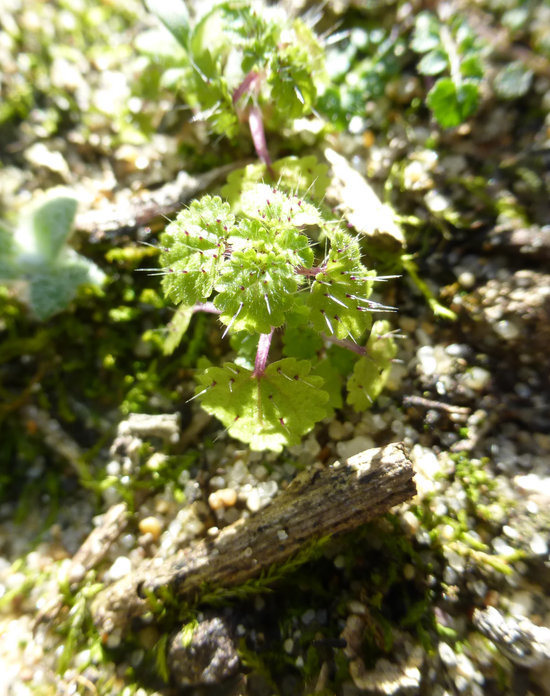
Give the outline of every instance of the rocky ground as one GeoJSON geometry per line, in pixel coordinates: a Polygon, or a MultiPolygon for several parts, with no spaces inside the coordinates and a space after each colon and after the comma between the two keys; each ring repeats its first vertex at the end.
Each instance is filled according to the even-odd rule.
{"type": "MultiPolygon", "coordinates": [[[[3,87],[9,99],[31,79],[43,91],[23,119],[12,113],[2,123],[1,210],[6,217],[35,194],[59,184],[68,185],[81,201],[75,244],[114,278],[103,296],[87,295],[80,305],[40,326],[27,315],[13,289],[2,296],[0,366],[2,446],[0,469],[0,694],[258,694],[465,694],[548,694],[550,681],[550,382],[550,236],[548,160],[550,81],[548,56],[531,48],[544,29],[544,11],[532,7],[529,23],[498,48],[499,61],[524,49],[533,72],[531,88],[521,98],[499,101],[487,85],[478,113],[460,128],[440,130],[425,111],[410,113],[401,99],[410,76],[396,77],[356,133],[290,134],[293,148],[325,158],[328,145],[389,204],[415,266],[403,264],[399,278],[384,284],[380,300],[399,309],[390,318],[399,333],[399,352],[385,390],[372,409],[360,415],[346,406],[281,455],[251,452],[188,399],[193,389],[192,369],[200,353],[219,357],[228,351],[214,322],[196,322],[176,364],[155,345],[155,331],[169,320],[172,311],[157,294],[156,279],[134,272],[144,259],[138,240],[155,240],[145,225],[119,225],[93,237],[84,214],[127,210],[186,169],[197,178],[182,199],[220,185],[211,169],[253,157],[249,148],[210,140],[200,124],[178,123],[173,94],[152,98],[143,84],[152,67],[129,46],[151,20],[137,4],[116,12],[102,4],[77,8],[12,0],[0,18],[12,39],[0,44],[7,80],[3,87]],[[145,558],[168,557],[195,540],[214,538],[223,528],[272,506],[297,473],[395,442],[404,442],[414,467],[417,496],[363,527],[310,548],[263,579],[250,579],[233,593],[210,587],[195,605],[167,605],[126,632],[99,633],[93,623],[93,604],[100,590],[133,572],[145,558]],[[74,36],[71,55],[50,51],[43,66],[26,58],[68,34],[74,36]],[[82,543],[95,528],[97,534],[83,551],[82,543]]],[[[503,9],[482,3],[459,6],[477,22],[479,10],[488,13],[492,29],[501,28],[503,9]]],[[[357,197],[343,214],[366,220],[374,213],[357,197]]],[[[273,138],[274,154],[288,154],[288,140],[273,138]]],[[[334,15],[353,10],[333,5],[334,15]]]]}

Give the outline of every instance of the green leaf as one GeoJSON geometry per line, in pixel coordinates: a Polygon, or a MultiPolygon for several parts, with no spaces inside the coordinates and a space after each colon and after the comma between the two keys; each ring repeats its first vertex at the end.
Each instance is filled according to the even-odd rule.
{"type": "Polygon", "coordinates": [[[313,262],[313,254],[308,237],[300,231],[299,226],[323,222],[320,214],[313,206],[300,199],[283,193],[264,184],[256,184],[245,192],[242,199],[243,212],[251,218],[241,220],[227,240],[231,254],[224,264],[214,288],[218,294],[213,302],[221,312],[221,321],[234,331],[269,333],[272,327],[282,326],[296,301],[295,294],[299,286],[305,283],[305,276],[296,269],[309,269],[313,262]]]}
{"type": "Polygon", "coordinates": [[[230,435],[250,444],[251,449],[281,451],[282,447],[297,444],[303,435],[310,431],[317,422],[326,416],[328,395],[322,388],[323,378],[310,375],[310,362],[287,358],[269,365],[262,377],[257,377],[250,371],[228,362],[222,367],[211,367],[198,377],[199,385],[196,391],[205,410],[214,415],[226,426],[230,435]]]}
{"type": "Polygon", "coordinates": [[[168,635],[164,633],[157,641],[153,647],[152,652],[154,656],[156,671],[159,677],[166,683],[168,683],[170,679],[170,669],[168,663],[168,635]]]}
{"type": "Polygon", "coordinates": [[[209,116],[209,121],[214,132],[220,135],[223,135],[228,138],[232,138],[236,137],[240,129],[240,122],[235,112],[228,110],[227,105],[228,100],[226,100],[226,105],[222,108],[219,103],[214,106],[209,116]]]}
{"type": "Polygon", "coordinates": [[[183,304],[179,306],[167,327],[167,333],[162,346],[163,355],[171,355],[180,343],[188,327],[193,315],[193,307],[183,304]]]}
{"type": "Polygon", "coordinates": [[[441,48],[437,48],[425,54],[418,64],[418,70],[421,74],[428,75],[436,75],[449,68],[449,63],[447,55],[441,48]]]}
{"type": "Polygon", "coordinates": [[[342,231],[332,233],[331,247],[324,264],[315,276],[306,302],[311,311],[310,316],[311,323],[317,331],[342,339],[350,337],[359,338],[370,328],[372,321],[370,312],[371,304],[369,299],[372,289],[372,279],[376,275],[373,271],[369,271],[361,264],[359,245],[350,235],[342,231]]]}
{"type": "Polygon", "coordinates": [[[457,87],[451,78],[440,78],[427,95],[427,103],[435,118],[442,127],[447,128],[458,126],[474,113],[478,104],[478,85],[466,81],[457,87]]]}
{"type": "Polygon", "coordinates": [[[241,251],[235,251],[230,260],[225,265],[215,288],[218,293],[213,302],[221,312],[220,320],[228,327],[235,331],[244,331],[260,333],[269,333],[272,327],[281,326],[285,321],[285,316],[295,302],[293,296],[298,287],[297,277],[292,266],[286,263],[286,259],[274,250],[268,250],[264,244],[241,251]]]}
{"type": "Polygon", "coordinates": [[[532,83],[533,77],[533,72],[525,67],[521,61],[516,61],[509,64],[497,74],[494,80],[494,88],[499,97],[506,99],[515,99],[524,96],[528,91],[532,83]]]}
{"type": "Polygon", "coordinates": [[[334,410],[343,407],[342,388],[342,377],[338,370],[331,362],[330,357],[326,357],[315,364],[311,373],[322,378],[324,390],[328,393],[329,398],[327,406],[331,410],[327,415],[333,416],[334,410]]]}
{"type": "Polygon", "coordinates": [[[0,280],[6,281],[16,279],[20,272],[16,258],[16,246],[13,232],[6,226],[0,223],[0,280]]]}
{"type": "Polygon", "coordinates": [[[234,362],[240,367],[243,367],[251,371],[254,369],[255,360],[257,352],[259,338],[259,334],[253,334],[242,331],[231,335],[230,340],[230,345],[237,355],[234,362]]]}
{"type": "Polygon", "coordinates": [[[188,63],[187,54],[185,50],[175,36],[163,27],[147,30],[138,35],[134,41],[134,45],[138,51],[165,65],[177,65],[188,63]]]}
{"type": "MultiPolygon", "coordinates": [[[[199,622],[197,618],[193,618],[192,620],[182,626],[180,633],[181,637],[181,645],[185,648],[190,648],[191,644],[194,633],[199,626],[199,622]]],[[[168,682],[168,679],[165,680],[168,682]]]]}
{"type": "Polygon", "coordinates": [[[88,269],[86,264],[77,264],[64,267],[58,267],[50,269],[45,268],[42,273],[35,272],[29,280],[29,305],[38,319],[44,320],[65,309],[74,297],[79,286],[88,281],[88,269]]]}
{"type": "Polygon", "coordinates": [[[430,12],[425,11],[419,13],[416,18],[412,40],[410,45],[411,49],[417,52],[422,53],[433,50],[440,44],[440,37],[439,24],[437,18],[430,12]]]}
{"type": "Polygon", "coordinates": [[[297,45],[287,47],[276,55],[268,81],[272,89],[272,93],[278,104],[280,113],[288,118],[298,118],[310,112],[316,98],[316,90],[308,63],[307,54],[297,45]]]}
{"type": "Polygon", "coordinates": [[[460,15],[455,15],[454,19],[451,23],[454,31],[454,38],[458,45],[458,50],[459,54],[466,55],[473,50],[478,49],[478,40],[471,28],[467,20],[460,15]]]}
{"type": "MultiPolygon", "coordinates": [[[[314,155],[300,158],[290,156],[273,162],[272,167],[278,188],[288,192],[292,191],[294,195],[306,195],[310,199],[317,201],[322,201],[329,183],[328,168],[327,164],[320,164],[314,155]]],[[[233,171],[229,174],[226,185],[222,189],[222,195],[228,200],[234,213],[242,212],[243,200],[248,190],[270,178],[266,165],[258,163],[248,165],[244,168],[233,171]]]]}
{"type": "Polygon", "coordinates": [[[0,277],[7,281],[22,280],[23,298],[29,305],[37,318],[45,319],[64,309],[74,297],[79,286],[84,283],[101,284],[106,276],[94,263],[82,256],[66,245],[76,209],[76,200],[66,197],[56,197],[31,208],[24,214],[13,235],[7,228],[0,226],[0,277]]]}
{"type": "Polygon", "coordinates": [[[145,4],[149,12],[157,16],[166,27],[182,46],[186,46],[188,39],[190,29],[189,24],[189,15],[186,4],[181,0],[145,0],[145,4]]]}
{"type": "Polygon", "coordinates": [[[252,218],[263,221],[274,230],[285,230],[305,226],[322,225],[324,221],[318,209],[313,205],[296,195],[287,193],[276,187],[258,183],[246,188],[242,193],[240,203],[242,213],[252,218]]]}
{"type": "Polygon", "coordinates": [[[35,242],[34,248],[37,254],[48,263],[54,261],[67,241],[69,237],[77,206],[76,200],[68,197],[56,197],[41,204],[30,211],[29,217],[23,217],[20,227],[30,226],[30,230],[35,242]]]}
{"type": "MultiPolygon", "coordinates": [[[[265,52],[269,47],[261,42],[265,37],[265,24],[260,13],[255,12],[244,4],[220,3],[202,17],[192,31],[189,44],[194,63],[206,77],[214,80],[222,77],[228,81],[232,90],[240,83],[245,73],[243,65],[243,54],[258,42],[261,44],[257,52],[265,52]]],[[[247,66],[246,71],[252,68],[247,66]]]]}
{"type": "Polygon", "coordinates": [[[468,78],[482,78],[484,70],[480,56],[476,53],[465,58],[460,62],[460,71],[462,76],[468,78]]]}
{"type": "Polygon", "coordinates": [[[370,407],[383,389],[391,368],[391,362],[395,355],[397,350],[393,339],[389,333],[389,323],[385,321],[377,321],[373,326],[367,345],[367,355],[363,356],[356,362],[353,372],[347,382],[348,394],[347,401],[353,406],[356,411],[362,411],[370,407]]]}
{"type": "Polygon", "coordinates": [[[327,352],[327,357],[332,365],[342,377],[347,377],[351,372],[358,358],[357,354],[345,347],[337,345],[332,345],[327,352]]]}
{"type": "Polygon", "coordinates": [[[314,330],[303,325],[303,320],[302,325],[294,327],[287,327],[283,336],[283,354],[286,356],[302,359],[314,360],[323,347],[324,343],[323,338],[314,330]]]}
{"type": "Polygon", "coordinates": [[[478,84],[484,72],[481,43],[462,16],[454,15],[445,23],[430,12],[421,12],[417,18],[411,48],[416,51],[425,54],[418,64],[418,72],[427,75],[436,75],[446,72],[446,76],[437,81],[427,95],[427,104],[442,127],[454,127],[462,123],[475,112],[478,102],[478,84]]]}
{"type": "Polygon", "coordinates": [[[223,264],[226,238],[231,232],[234,225],[234,216],[230,213],[228,204],[222,202],[219,197],[204,196],[200,201],[193,201],[189,208],[179,213],[175,221],[170,224],[160,238],[163,248],[160,258],[164,273],[162,284],[166,295],[176,302],[191,305],[208,298],[211,294],[223,264]]]}

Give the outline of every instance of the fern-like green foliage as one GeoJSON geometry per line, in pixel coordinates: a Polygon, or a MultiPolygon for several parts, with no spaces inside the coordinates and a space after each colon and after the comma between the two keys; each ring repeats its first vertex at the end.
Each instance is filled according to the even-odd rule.
{"type": "MultiPolygon", "coordinates": [[[[276,128],[292,119],[308,115],[315,104],[317,96],[317,81],[323,72],[324,52],[312,31],[299,19],[290,19],[281,7],[237,1],[225,2],[215,5],[205,4],[207,11],[192,22],[183,0],[148,0],[146,4],[149,10],[158,17],[176,40],[177,49],[166,63],[171,68],[164,81],[180,90],[189,104],[199,109],[201,116],[207,119],[216,133],[233,137],[240,131],[240,117],[251,105],[258,106],[271,127],[276,128]]],[[[139,43],[141,49],[153,55],[165,55],[166,36],[155,33],[142,38],[139,43]]]]}
{"type": "Polygon", "coordinates": [[[194,306],[217,314],[237,353],[236,360],[221,367],[211,366],[198,376],[197,394],[204,408],[223,423],[230,433],[256,449],[280,450],[283,446],[295,444],[318,422],[342,404],[341,390],[351,364],[341,371],[338,351],[348,347],[353,360],[367,361],[360,378],[348,380],[349,398],[357,409],[368,407],[382,388],[394,351],[392,338],[378,338],[379,333],[387,333],[386,327],[379,328],[364,347],[372,325],[372,312],[391,310],[370,299],[377,274],[363,264],[359,241],[303,194],[314,189],[315,172],[322,177],[323,171],[311,158],[273,163],[274,171],[290,170],[293,191],[259,182],[256,166],[233,175],[224,190],[231,201],[208,195],[196,201],[178,215],[161,236],[162,285],[166,295],[178,303],[186,323],[194,306]],[[268,355],[273,339],[280,349],[279,335],[283,335],[283,356],[268,365],[268,355]]]}
{"type": "Polygon", "coordinates": [[[24,212],[14,232],[0,223],[0,280],[13,285],[38,319],[44,320],[67,307],[81,285],[90,284],[100,285],[105,277],[102,271],[91,261],[79,254],[67,245],[76,209],[76,201],[71,197],[60,196],[48,199],[24,212]]]}
{"type": "Polygon", "coordinates": [[[423,11],[417,15],[411,47],[416,52],[424,54],[418,64],[418,70],[421,74],[438,77],[427,96],[427,103],[438,123],[445,128],[457,126],[475,113],[479,98],[479,85],[484,72],[481,43],[462,16],[455,15],[445,22],[429,11],[423,11]]]}

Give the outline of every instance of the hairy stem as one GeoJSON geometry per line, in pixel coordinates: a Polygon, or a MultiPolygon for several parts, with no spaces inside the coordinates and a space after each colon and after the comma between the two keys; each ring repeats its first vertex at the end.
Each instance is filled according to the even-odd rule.
{"type": "Polygon", "coordinates": [[[264,374],[267,363],[267,360],[274,331],[273,326],[269,334],[261,334],[259,339],[255,361],[253,377],[260,377],[264,374]]]}
{"type": "Polygon", "coordinates": [[[257,105],[253,105],[249,111],[248,119],[250,132],[256,152],[261,161],[265,163],[271,177],[274,178],[274,172],[271,165],[271,161],[266,142],[261,110],[257,105]]]}
{"type": "MultiPolygon", "coordinates": [[[[270,176],[274,179],[274,173],[271,165],[271,161],[267,147],[263,122],[263,118],[261,110],[255,102],[249,109],[248,114],[248,122],[251,135],[256,152],[261,161],[265,163],[270,176]]],[[[234,91],[232,95],[232,100],[236,108],[238,102],[245,93],[253,93],[258,94],[260,88],[261,74],[256,71],[251,70],[244,78],[240,84],[234,91]]]]}
{"type": "Polygon", "coordinates": [[[238,102],[245,92],[250,91],[255,85],[258,81],[260,76],[257,71],[251,70],[245,77],[240,84],[234,91],[232,95],[232,99],[234,106],[238,102]]]}
{"type": "Polygon", "coordinates": [[[204,303],[198,303],[194,305],[192,309],[193,313],[204,312],[218,315],[222,312],[217,308],[216,308],[213,302],[206,302],[204,303]]]}

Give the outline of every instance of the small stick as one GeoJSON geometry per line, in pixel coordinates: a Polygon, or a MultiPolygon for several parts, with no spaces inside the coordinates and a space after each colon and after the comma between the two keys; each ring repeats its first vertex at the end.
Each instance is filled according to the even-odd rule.
{"type": "Polygon", "coordinates": [[[445,403],[440,401],[429,399],[416,395],[408,395],[403,398],[403,406],[417,406],[429,409],[441,410],[446,412],[463,416],[468,416],[472,410],[467,407],[463,407],[445,403]]]}
{"type": "Polygon", "coordinates": [[[103,516],[100,525],[93,529],[72,559],[67,576],[70,583],[80,582],[84,577],[87,571],[98,565],[109,552],[111,545],[120,537],[127,524],[129,515],[126,503],[119,503],[110,507],[103,516]]]}
{"type": "Polygon", "coordinates": [[[158,557],[144,561],[136,570],[99,593],[92,606],[92,617],[101,634],[116,639],[127,629],[132,619],[151,612],[147,597],[169,595],[183,602],[197,600],[203,587],[229,587],[241,584],[293,556],[305,546],[319,538],[352,530],[415,495],[414,473],[403,443],[397,443],[371,449],[325,468],[315,466],[299,475],[272,503],[247,519],[242,519],[222,529],[216,537],[203,539],[167,559],[158,557]]]}
{"type": "Polygon", "coordinates": [[[246,162],[233,162],[202,174],[191,175],[184,171],[180,172],[175,179],[154,190],[145,190],[132,196],[126,200],[122,200],[99,209],[94,209],[78,214],[75,221],[75,229],[89,234],[91,241],[95,242],[133,232],[140,227],[153,226],[157,223],[163,228],[166,224],[166,217],[180,210],[184,204],[220,180],[224,180],[231,171],[240,166],[244,166],[246,162]]]}

